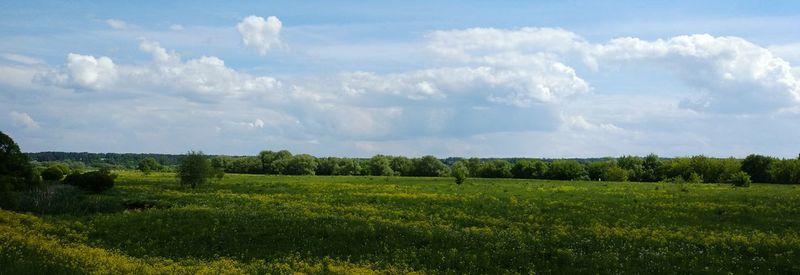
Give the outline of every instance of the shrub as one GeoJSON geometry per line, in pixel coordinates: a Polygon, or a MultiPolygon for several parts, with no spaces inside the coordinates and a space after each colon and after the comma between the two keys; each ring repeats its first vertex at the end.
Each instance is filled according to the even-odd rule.
{"type": "Polygon", "coordinates": [[[750,175],[745,172],[741,171],[731,175],[728,181],[733,185],[737,187],[749,187],[751,184],[751,180],[750,175]]]}
{"type": "Polygon", "coordinates": [[[454,164],[451,170],[451,174],[455,179],[455,183],[460,185],[461,184],[465,181],[469,173],[469,171],[467,167],[462,160],[454,164]]]}
{"type": "Polygon", "coordinates": [[[214,177],[214,170],[211,165],[211,163],[202,152],[198,152],[190,151],[181,161],[178,170],[178,175],[181,185],[188,185],[194,188],[207,182],[209,178],[214,177]]]}
{"type": "Polygon", "coordinates": [[[112,188],[113,188],[116,175],[112,174],[107,170],[102,170],[98,171],[93,171],[81,174],[75,173],[68,175],[63,181],[63,183],[77,187],[85,191],[96,193],[101,193],[112,188]]]}
{"type": "Polygon", "coordinates": [[[43,180],[53,181],[57,181],[62,179],[64,177],[64,173],[61,169],[57,168],[59,167],[51,166],[41,172],[41,176],[43,180]]]}

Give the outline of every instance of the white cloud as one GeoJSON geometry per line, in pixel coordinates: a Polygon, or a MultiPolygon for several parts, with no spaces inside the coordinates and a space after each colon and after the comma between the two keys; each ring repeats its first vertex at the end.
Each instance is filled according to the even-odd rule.
{"type": "Polygon", "coordinates": [[[21,126],[27,129],[39,129],[40,127],[37,122],[32,119],[28,114],[23,112],[11,111],[9,115],[14,125],[19,126],[21,126]]]}
{"type": "Polygon", "coordinates": [[[117,67],[110,58],[104,56],[97,58],[93,56],[69,53],[67,57],[67,62],[66,66],[58,70],[49,73],[40,77],[46,82],[68,87],[75,87],[85,89],[98,90],[102,90],[111,86],[115,83],[118,75],[117,67]]]}
{"type": "Polygon", "coordinates": [[[737,37],[718,37],[705,34],[701,35],[678,36],[665,40],[646,41],[636,38],[619,38],[593,48],[587,53],[600,59],[601,63],[614,62],[654,65],[675,73],[691,87],[698,89],[704,102],[683,105],[703,110],[746,113],[750,112],[773,111],[785,107],[790,107],[800,103],[800,82],[794,74],[792,66],[782,59],[774,56],[769,50],[737,37]]]}
{"type": "Polygon", "coordinates": [[[128,24],[125,21],[116,19],[108,19],[104,21],[108,26],[114,29],[119,30],[127,29],[128,28],[128,24]]]}
{"type": "Polygon", "coordinates": [[[282,26],[281,20],[274,16],[269,16],[266,20],[262,17],[252,15],[245,18],[237,25],[237,29],[241,37],[243,45],[254,50],[263,56],[269,51],[274,48],[280,46],[280,33],[282,26]]]}
{"type": "Polygon", "coordinates": [[[251,95],[269,92],[281,86],[280,82],[272,77],[262,76],[255,76],[235,70],[227,66],[223,60],[213,56],[203,56],[183,62],[180,56],[173,51],[169,51],[160,46],[157,42],[141,39],[139,48],[143,51],[151,54],[153,59],[152,63],[148,65],[117,65],[110,58],[89,56],[70,53],[67,58],[67,63],[64,68],[41,74],[36,78],[43,82],[66,87],[73,87],[109,91],[153,91],[157,90],[170,93],[179,93],[194,99],[196,95],[232,97],[251,95]]]}
{"type": "Polygon", "coordinates": [[[170,29],[174,31],[183,31],[185,29],[184,26],[183,26],[179,24],[174,24],[170,26],[170,29]]]}

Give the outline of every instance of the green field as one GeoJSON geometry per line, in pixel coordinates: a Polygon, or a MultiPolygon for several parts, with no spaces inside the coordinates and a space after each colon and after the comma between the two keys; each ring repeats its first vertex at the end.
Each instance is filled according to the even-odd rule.
{"type": "Polygon", "coordinates": [[[443,273],[447,274],[560,273],[648,273],[652,274],[687,273],[769,273],[800,274],[800,188],[795,185],[754,185],[748,189],[719,184],[629,183],[522,180],[469,179],[465,185],[456,186],[451,178],[278,176],[248,175],[228,175],[222,180],[197,189],[181,188],[172,174],[143,175],[131,172],[122,172],[114,189],[103,195],[81,195],[81,202],[55,201],[41,213],[23,214],[0,210],[0,274],[108,273],[327,273],[443,273]]]}

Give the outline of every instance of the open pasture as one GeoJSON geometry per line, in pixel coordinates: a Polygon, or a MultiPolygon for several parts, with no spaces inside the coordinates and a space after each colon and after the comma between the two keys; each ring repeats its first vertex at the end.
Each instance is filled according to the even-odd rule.
{"type": "Polygon", "coordinates": [[[146,176],[132,172],[122,172],[114,189],[104,195],[80,195],[80,201],[60,209],[51,208],[43,213],[21,214],[0,210],[0,273],[251,273],[441,273],[448,274],[523,273],[648,273],[652,274],[689,273],[800,273],[800,188],[795,185],[754,184],[751,188],[736,188],[723,184],[632,183],[525,180],[470,179],[463,185],[454,184],[452,178],[279,176],[229,174],[223,180],[195,189],[180,187],[173,174],[159,173],[146,176]]]}

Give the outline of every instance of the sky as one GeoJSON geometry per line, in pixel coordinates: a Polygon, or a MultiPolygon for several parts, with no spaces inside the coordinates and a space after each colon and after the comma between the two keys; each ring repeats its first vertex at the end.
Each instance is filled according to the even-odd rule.
{"type": "Polygon", "coordinates": [[[175,153],[199,150],[209,154],[254,155],[263,150],[287,150],[321,156],[368,157],[377,154],[452,157],[598,157],[632,155],[743,157],[752,153],[795,158],[800,152],[800,15],[798,1],[548,1],[90,1],[0,1],[0,130],[12,137],[26,153],[43,151],[175,153]]]}

